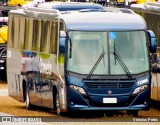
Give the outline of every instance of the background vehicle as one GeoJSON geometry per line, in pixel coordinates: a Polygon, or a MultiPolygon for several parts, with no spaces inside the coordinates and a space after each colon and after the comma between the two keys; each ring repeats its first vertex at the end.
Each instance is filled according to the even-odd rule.
{"type": "Polygon", "coordinates": [[[149,109],[151,78],[151,71],[150,66],[149,53],[156,53],[156,45],[155,36],[152,31],[148,31],[145,23],[143,19],[132,11],[127,9],[114,10],[107,12],[94,11],[88,9],[66,13],[51,9],[29,8],[26,10],[14,10],[9,13],[9,35],[7,55],[7,76],[9,87],[9,95],[14,98],[20,101],[26,101],[26,105],[29,110],[34,105],[36,105],[56,109],[57,114],[71,110],[92,110],[96,111],[117,110],[127,110],[129,114],[137,115],[139,110],[145,110],[149,109]]]}
{"type": "Polygon", "coordinates": [[[7,41],[7,37],[8,25],[7,27],[8,21],[8,17],[0,17],[0,79],[2,80],[6,80],[6,55],[7,41]]]}

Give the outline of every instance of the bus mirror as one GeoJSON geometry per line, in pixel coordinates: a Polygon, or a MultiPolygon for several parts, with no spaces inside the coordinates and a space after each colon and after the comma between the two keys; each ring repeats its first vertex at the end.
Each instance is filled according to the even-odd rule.
{"type": "Polygon", "coordinates": [[[60,53],[65,53],[65,45],[66,37],[66,33],[64,31],[60,31],[60,35],[59,48],[60,53]]]}
{"type": "Polygon", "coordinates": [[[148,32],[148,35],[150,43],[150,48],[149,48],[151,53],[156,53],[157,46],[156,45],[156,38],[154,32],[150,30],[146,31],[148,32]]]}

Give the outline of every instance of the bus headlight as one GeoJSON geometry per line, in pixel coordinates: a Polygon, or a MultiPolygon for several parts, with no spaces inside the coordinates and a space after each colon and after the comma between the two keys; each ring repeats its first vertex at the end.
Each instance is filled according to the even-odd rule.
{"type": "Polygon", "coordinates": [[[82,94],[82,95],[86,95],[86,93],[83,88],[77,86],[71,85],[69,87],[74,90],[82,94]]]}
{"type": "Polygon", "coordinates": [[[142,85],[144,86],[140,86],[135,89],[132,94],[137,94],[141,92],[147,88],[148,88],[148,85],[142,85]]]}

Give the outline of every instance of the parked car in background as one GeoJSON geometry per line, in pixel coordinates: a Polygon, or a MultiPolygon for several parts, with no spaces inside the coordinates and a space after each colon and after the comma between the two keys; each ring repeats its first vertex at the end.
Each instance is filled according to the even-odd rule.
{"type": "Polygon", "coordinates": [[[7,51],[6,53],[7,44],[7,40],[8,28],[7,23],[8,25],[8,17],[0,17],[0,80],[6,80],[6,55],[7,51]]]}

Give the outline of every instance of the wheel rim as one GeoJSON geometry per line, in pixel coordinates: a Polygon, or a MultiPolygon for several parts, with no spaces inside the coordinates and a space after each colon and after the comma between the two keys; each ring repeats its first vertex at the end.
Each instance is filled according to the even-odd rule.
{"type": "Polygon", "coordinates": [[[59,95],[57,93],[56,100],[56,109],[58,116],[60,113],[60,106],[59,95]]]}
{"type": "Polygon", "coordinates": [[[26,91],[26,106],[28,109],[29,105],[29,95],[27,89],[26,91]]]}

